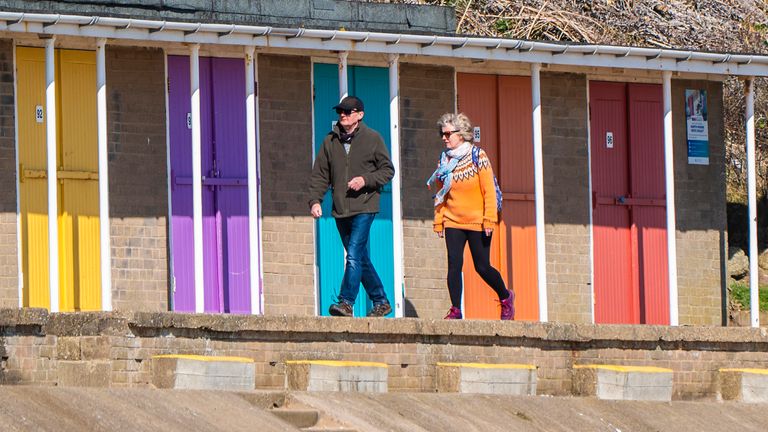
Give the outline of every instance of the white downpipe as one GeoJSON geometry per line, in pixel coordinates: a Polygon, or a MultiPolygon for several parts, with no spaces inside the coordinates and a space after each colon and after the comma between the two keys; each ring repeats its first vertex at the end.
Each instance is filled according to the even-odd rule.
{"type": "Polygon", "coordinates": [[[107,119],[106,84],[105,50],[106,39],[102,38],[97,41],[96,57],[97,89],[97,126],[98,148],[98,173],[100,232],[100,258],[101,290],[101,308],[105,311],[112,311],[111,272],[110,218],[109,211],[109,189],[108,164],[107,119]]]}
{"type": "Polygon", "coordinates": [[[338,64],[339,68],[339,92],[340,100],[349,95],[348,90],[348,83],[347,64],[348,52],[344,51],[339,52],[338,64]]]}
{"type": "Polygon", "coordinates": [[[259,299],[259,313],[264,315],[264,294],[263,285],[264,278],[263,247],[262,243],[263,233],[263,227],[262,222],[263,213],[261,187],[261,152],[260,129],[260,120],[259,111],[260,103],[258,87],[258,57],[255,53],[253,57],[254,67],[254,86],[255,90],[254,95],[254,112],[256,159],[257,203],[257,239],[258,261],[257,263],[259,271],[258,275],[259,299]]]}
{"type": "Polygon", "coordinates": [[[259,205],[258,196],[259,186],[257,178],[258,162],[256,125],[257,119],[255,86],[256,78],[256,60],[254,47],[245,47],[245,71],[246,134],[248,186],[249,232],[249,270],[251,293],[251,314],[262,314],[261,307],[260,259],[259,230],[259,205]]]}
{"type": "Polygon", "coordinates": [[[192,174],[193,196],[193,233],[195,276],[194,286],[195,290],[195,312],[204,313],[204,270],[203,247],[202,194],[201,149],[201,102],[199,68],[199,44],[194,44],[190,46],[191,110],[192,134],[192,174]]]}
{"type": "Polygon", "coordinates": [[[404,313],[404,277],[403,244],[401,190],[400,138],[399,127],[400,112],[399,105],[399,55],[391,53],[388,57],[389,69],[389,80],[390,102],[389,108],[390,116],[390,129],[391,157],[395,172],[392,182],[392,206],[394,279],[395,285],[394,289],[395,317],[402,317],[404,313]]]}
{"type": "Polygon", "coordinates": [[[679,326],[678,290],[677,279],[676,243],[676,220],[675,205],[674,160],[672,105],[671,84],[671,72],[666,71],[662,73],[663,81],[664,136],[665,166],[666,210],[668,269],[669,305],[670,326],[679,326]]]}
{"type": "Polygon", "coordinates": [[[751,327],[760,327],[759,311],[758,256],[757,227],[756,172],[755,149],[754,97],[754,77],[749,77],[745,82],[746,112],[745,111],[746,123],[747,177],[748,196],[749,238],[749,265],[750,307],[751,327]]]}
{"type": "Polygon", "coordinates": [[[545,233],[543,163],[543,150],[540,78],[541,64],[535,62],[531,65],[532,79],[532,102],[533,114],[532,123],[534,159],[535,202],[536,216],[536,238],[537,274],[539,305],[539,321],[548,322],[548,300],[546,266],[545,233]]]}
{"type": "Polygon", "coordinates": [[[57,129],[56,106],[55,57],[55,36],[45,41],[46,109],[46,137],[47,159],[47,184],[48,206],[49,274],[50,306],[50,312],[59,312],[59,262],[57,187],[57,129]]]}
{"type": "MultiPolygon", "coordinates": [[[[14,142],[16,177],[16,183],[15,187],[16,197],[16,240],[17,250],[18,304],[19,309],[24,306],[24,284],[23,253],[21,223],[21,190],[20,181],[22,173],[20,171],[19,148],[19,134],[15,133],[14,142]]],[[[19,132],[19,110],[18,103],[14,103],[14,130],[19,132]]],[[[15,38],[12,43],[13,61],[13,70],[17,71],[17,59],[16,55],[17,47],[17,41],[15,38]]],[[[14,83],[14,95],[18,95],[18,73],[13,73],[14,83]]]]}
{"type": "MultiPolygon", "coordinates": [[[[172,190],[171,162],[170,139],[170,119],[169,108],[170,108],[168,83],[169,78],[168,71],[168,55],[166,49],[163,50],[164,64],[164,83],[166,83],[164,94],[165,110],[166,164],[166,193],[168,206],[167,221],[169,228],[167,231],[169,245],[173,245],[173,232],[172,225],[173,221],[172,190]]],[[[175,301],[175,296],[176,286],[173,247],[167,247],[167,260],[169,268],[170,282],[168,297],[169,305],[168,309],[173,312],[176,308],[175,301]]]]}

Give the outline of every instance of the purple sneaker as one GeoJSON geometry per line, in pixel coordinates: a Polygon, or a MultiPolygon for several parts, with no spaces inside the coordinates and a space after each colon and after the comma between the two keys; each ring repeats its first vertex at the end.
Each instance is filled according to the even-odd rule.
{"type": "Polygon", "coordinates": [[[443,318],[446,319],[462,319],[462,313],[460,309],[456,307],[452,306],[449,311],[448,314],[443,318]]]}
{"type": "Polygon", "coordinates": [[[501,307],[501,320],[514,320],[515,312],[514,302],[515,298],[514,292],[512,290],[508,290],[509,294],[509,297],[505,299],[500,301],[501,307]]]}

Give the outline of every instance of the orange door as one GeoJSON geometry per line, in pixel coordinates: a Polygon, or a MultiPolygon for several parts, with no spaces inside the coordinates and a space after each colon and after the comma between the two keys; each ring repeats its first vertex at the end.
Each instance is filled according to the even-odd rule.
{"type": "MultiPolygon", "coordinates": [[[[485,150],[491,160],[504,197],[503,207],[499,229],[493,236],[491,256],[491,264],[500,271],[507,286],[516,291],[516,319],[529,320],[538,320],[538,304],[535,237],[535,215],[533,166],[531,92],[529,77],[503,76],[459,73],[457,77],[457,95],[459,111],[467,114],[474,125],[480,128],[479,146],[485,150]]],[[[496,293],[475,273],[468,246],[465,250],[464,269],[464,314],[466,318],[483,319],[499,319],[500,309],[496,293]]]]}

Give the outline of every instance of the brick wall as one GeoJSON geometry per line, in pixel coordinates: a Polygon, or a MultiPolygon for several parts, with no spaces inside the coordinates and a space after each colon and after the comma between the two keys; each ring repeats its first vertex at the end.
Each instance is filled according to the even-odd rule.
{"type": "Polygon", "coordinates": [[[113,309],[163,311],[168,309],[167,171],[164,53],[160,49],[127,48],[107,46],[106,58],[108,96],[109,170],[113,309]]]}
{"type": "Polygon", "coordinates": [[[259,77],[261,161],[263,228],[264,295],[265,315],[315,315],[314,269],[314,220],[309,214],[307,193],[312,164],[312,109],[310,71],[311,65],[309,57],[265,55],[258,55],[259,77]]]}
{"type": "Polygon", "coordinates": [[[433,210],[431,193],[424,184],[434,170],[442,148],[436,134],[436,122],[442,113],[454,111],[454,73],[452,68],[403,63],[400,69],[401,117],[401,161],[403,233],[405,292],[405,315],[424,318],[442,318],[450,306],[446,283],[447,261],[444,241],[436,236],[432,230],[433,210]]]}
{"type": "Polygon", "coordinates": [[[556,73],[544,73],[541,80],[545,210],[545,225],[549,319],[553,321],[580,323],[592,322],[591,312],[592,294],[591,283],[589,197],[589,185],[586,80],[583,75],[556,73]]]}
{"type": "Polygon", "coordinates": [[[731,367],[748,368],[763,367],[768,359],[768,341],[760,329],[647,326],[603,326],[554,323],[512,323],[496,321],[471,321],[356,319],[337,319],[306,317],[255,317],[161,313],[89,313],[51,314],[39,309],[0,309],[0,321],[5,330],[0,342],[0,384],[72,385],[72,369],[87,370],[104,376],[88,376],[88,383],[116,387],[150,387],[152,380],[152,356],[162,354],[194,354],[210,356],[240,356],[254,359],[256,368],[256,387],[260,389],[282,389],[285,382],[285,361],[315,359],[382,362],[388,364],[389,392],[434,392],[437,362],[523,363],[537,366],[537,393],[541,395],[567,395],[571,394],[572,364],[612,364],[663,367],[673,369],[673,400],[716,399],[718,369],[731,367]]]}
{"type": "Polygon", "coordinates": [[[17,212],[15,140],[15,114],[13,49],[11,40],[0,40],[0,184],[5,185],[0,191],[0,307],[18,307],[19,302],[18,285],[18,265],[17,212]]]}
{"type": "Polygon", "coordinates": [[[726,299],[724,270],[727,257],[725,158],[723,96],[721,83],[702,81],[674,80],[672,86],[675,180],[675,195],[676,205],[679,318],[680,324],[699,325],[724,325],[725,314],[723,303],[726,299]],[[685,89],[707,89],[707,100],[710,156],[709,165],[690,165],[687,161],[687,151],[685,109],[685,89]]]}

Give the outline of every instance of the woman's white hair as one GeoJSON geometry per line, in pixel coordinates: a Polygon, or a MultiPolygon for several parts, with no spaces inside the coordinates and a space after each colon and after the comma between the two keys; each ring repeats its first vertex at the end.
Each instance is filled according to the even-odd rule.
{"type": "Polygon", "coordinates": [[[442,129],[444,127],[450,127],[459,130],[459,132],[465,141],[471,142],[473,138],[473,127],[469,118],[463,113],[444,113],[437,122],[438,127],[442,129]]]}

